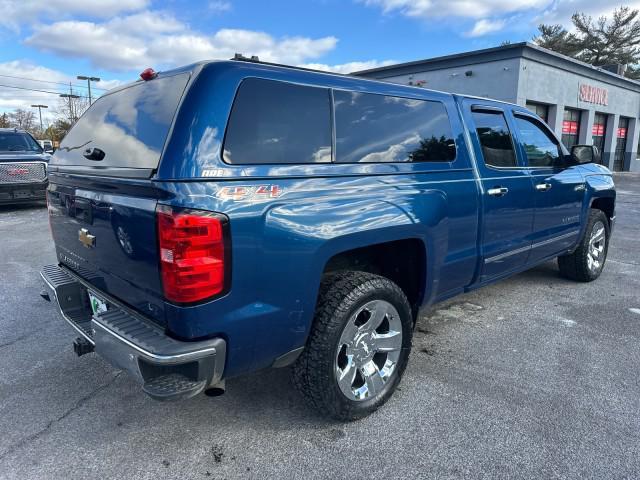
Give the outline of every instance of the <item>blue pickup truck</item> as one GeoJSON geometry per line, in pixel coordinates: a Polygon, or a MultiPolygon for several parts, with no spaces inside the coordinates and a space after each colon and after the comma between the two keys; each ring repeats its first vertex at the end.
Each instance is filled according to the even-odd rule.
{"type": "Polygon", "coordinates": [[[266,368],[292,365],[293,383],[319,411],[344,421],[361,418],[379,407],[395,392],[407,363],[419,309],[557,258],[561,274],[576,281],[592,281],[602,272],[615,219],[615,191],[611,173],[597,162],[597,148],[577,145],[570,153],[539,118],[521,106],[418,88],[244,60],[199,63],[163,73],[146,70],[137,82],[115,89],[97,100],[68,134],[51,160],[48,207],[58,263],[43,268],[44,297],[53,301],[78,335],[73,347],[79,355],[95,351],[116,366],[130,372],[153,399],[166,400],[224,393],[225,379],[266,368]]]}

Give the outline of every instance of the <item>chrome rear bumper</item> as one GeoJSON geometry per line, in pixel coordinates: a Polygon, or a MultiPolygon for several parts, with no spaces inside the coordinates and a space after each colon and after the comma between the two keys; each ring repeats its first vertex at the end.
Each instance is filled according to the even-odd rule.
{"type": "Polygon", "coordinates": [[[118,368],[126,370],[143,384],[143,390],[152,397],[161,400],[188,398],[222,382],[226,353],[226,341],[220,337],[196,342],[179,341],[167,335],[160,327],[112,299],[102,295],[110,309],[98,315],[92,314],[88,301],[87,286],[98,296],[99,291],[67,269],[56,265],[49,265],[42,268],[41,275],[50,299],[56,303],[60,314],[75,331],[94,347],[96,352],[118,368]]]}

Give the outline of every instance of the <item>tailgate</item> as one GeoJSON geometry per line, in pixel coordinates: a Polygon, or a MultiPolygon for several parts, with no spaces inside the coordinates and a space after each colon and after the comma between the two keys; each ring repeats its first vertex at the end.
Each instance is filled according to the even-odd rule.
{"type": "Polygon", "coordinates": [[[163,193],[157,189],[151,178],[159,163],[174,118],[189,78],[189,73],[159,75],[153,80],[134,83],[107,93],[95,101],[64,138],[50,163],[49,208],[52,232],[59,261],[95,286],[98,295],[111,296],[164,325],[164,316],[162,289],[160,276],[155,208],[163,193]]]}
{"type": "Polygon", "coordinates": [[[50,178],[49,197],[48,201],[51,229],[59,261],[96,287],[96,295],[104,294],[112,296],[158,322],[164,324],[162,292],[159,270],[155,210],[160,193],[149,180],[102,179],[86,176],[62,176],[53,174],[50,178]]]}

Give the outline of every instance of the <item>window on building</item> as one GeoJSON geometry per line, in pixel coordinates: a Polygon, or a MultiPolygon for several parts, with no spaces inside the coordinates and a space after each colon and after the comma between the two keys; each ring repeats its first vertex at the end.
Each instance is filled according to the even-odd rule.
{"type": "Polygon", "coordinates": [[[549,113],[549,106],[544,104],[533,102],[526,102],[526,107],[534,113],[539,117],[546,123],[548,123],[549,113]]]}
{"type": "Polygon", "coordinates": [[[395,162],[452,162],[456,156],[456,148],[447,111],[442,103],[438,102],[372,94],[335,90],[334,94],[336,141],[336,162],[346,163],[395,162]]]}
{"type": "Polygon", "coordinates": [[[516,159],[511,135],[503,113],[490,111],[473,111],[473,117],[479,141],[481,145],[485,164],[489,166],[500,167],[512,167],[516,166],[516,159]]]}
{"type": "Polygon", "coordinates": [[[532,167],[551,167],[558,164],[562,153],[557,142],[546,130],[540,123],[528,118],[516,116],[516,123],[521,143],[524,147],[528,165],[532,167]]]}
{"type": "Polygon", "coordinates": [[[331,106],[329,89],[302,86],[283,82],[252,78],[242,81],[233,105],[228,124],[223,151],[224,161],[231,164],[263,164],[326,163],[332,161],[331,106]]]}
{"type": "Polygon", "coordinates": [[[629,118],[624,117],[620,117],[618,127],[616,133],[616,146],[615,150],[613,170],[616,171],[622,171],[623,169],[626,146],[627,142],[627,138],[629,123],[629,118]]]}
{"type": "Polygon", "coordinates": [[[593,145],[597,147],[601,153],[604,151],[604,144],[607,127],[607,114],[597,113],[596,112],[592,129],[592,135],[593,145]]]}
{"type": "Polygon", "coordinates": [[[571,109],[565,109],[564,114],[562,128],[562,142],[569,150],[574,145],[578,144],[578,141],[580,129],[580,119],[581,113],[579,110],[571,109]]]}

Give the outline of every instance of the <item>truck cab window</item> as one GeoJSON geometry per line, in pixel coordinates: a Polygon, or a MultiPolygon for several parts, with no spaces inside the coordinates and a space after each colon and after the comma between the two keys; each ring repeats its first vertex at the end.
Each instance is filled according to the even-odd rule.
{"type": "Polygon", "coordinates": [[[365,93],[335,90],[334,94],[336,137],[336,163],[423,162],[453,162],[456,157],[456,147],[447,111],[442,102],[365,93]]]}
{"type": "Polygon", "coordinates": [[[534,120],[524,117],[516,116],[516,122],[521,142],[526,154],[527,163],[531,167],[550,167],[558,165],[561,154],[560,148],[557,142],[534,120]]]}
{"type": "Polygon", "coordinates": [[[511,135],[503,113],[498,111],[475,111],[472,113],[479,141],[481,145],[485,164],[489,166],[498,167],[516,167],[516,159],[511,135]]]}
{"type": "Polygon", "coordinates": [[[262,164],[291,164],[330,163],[332,159],[331,106],[329,89],[304,86],[284,82],[254,78],[247,78],[241,84],[234,102],[228,124],[223,152],[224,162],[239,165],[262,164]]]}

